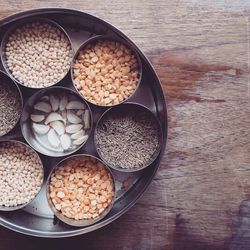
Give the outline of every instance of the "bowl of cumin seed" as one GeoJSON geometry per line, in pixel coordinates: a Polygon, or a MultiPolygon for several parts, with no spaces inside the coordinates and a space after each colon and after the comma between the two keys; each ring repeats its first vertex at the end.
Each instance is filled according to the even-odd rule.
{"type": "Polygon", "coordinates": [[[1,88],[0,95],[0,136],[6,135],[8,133],[15,127],[19,120],[21,115],[23,103],[23,100],[22,95],[19,88],[15,82],[8,76],[4,73],[5,72],[0,71],[0,90],[1,88]]]}
{"type": "Polygon", "coordinates": [[[151,165],[160,153],[162,141],[162,133],[160,125],[153,113],[147,108],[141,104],[129,103],[125,103],[108,110],[102,115],[97,124],[94,136],[95,144],[99,157],[110,167],[116,170],[126,172],[132,172],[141,170],[151,165]]]}

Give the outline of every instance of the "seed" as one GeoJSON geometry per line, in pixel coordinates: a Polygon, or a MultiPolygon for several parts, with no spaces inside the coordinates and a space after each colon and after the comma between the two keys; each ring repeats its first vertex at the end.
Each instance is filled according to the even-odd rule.
{"type": "MultiPolygon", "coordinates": [[[[9,37],[5,47],[6,63],[11,73],[19,82],[25,86],[36,88],[43,88],[54,84],[60,80],[67,72],[70,66],[72,55],[72,49],[69,41],[66,35],[58,28],[52,24],[43,21],[39,21],[23,25],[15,30],[9,37]]],[[[52,108],[57,108],[54,104],[52,108]]]]}
{"type": "Polygon", "coordinates": [[[111,102],[111,99],[108,97],[104,99],[105,104],[107,104],[111,102]]]}
{"type": "Polygon", "coordinates": [[[60,183],[59,181],[55,183],[55,187],[57,188],[61,187],[61,181],[60,183]]]}
{"type": "Polygon", "coordinates": [[[89,194],[89,198],[92,200],[93,199],[95,199],[95,195],[93,194],[89,194]]]}
{"type": "Polygon", "coordinates": [[[61,210],[61,205],[60,204],[56,204],[55,207],[57,210],[61,210]]]}
{"type": "Polygon", "coordinates": [[[88,138],[88,131],[91,125],[91,117],[89,109],[87,109],[86,104],[78,97],[68,92],[62,91],[62,93],[57,93],[55,92],[46,96],[41,97],[38,101],[34,106],[35,109],[30,118],[32,119],[35,116],[41,116],[44,118],[38,122],[32,122],[32,128],[38,137],[42,135],[47,135],[48,142],[46,145],[44,142],[45,148],[48,143],[48,150],[55,150],[61,152],[68,151],[72,151],[80,145],[84,143],[88,138]],[[54,108],[57,111],[52,111],[52,105],[49,104],[53,102],[54,108]]]}
{"type": "Polygon", "coordinates": [[[132,51],[118,42],[114,42],[107,40],[103,40],[89,45],[80,52],[73,65],[73,69],[74,85],[87,100],[95,104],[106,106],[117,104],[128,98],[133,92],[133,91],[126,93],[121,93],[120,97],[117,100],[114,91],[120,88],[124,84],[127,86],[136,86],[138,83],[139,68],[132,51]],[[86,74],[90,82],[85,85],[79,85],[78,83],[86,74]],[[90,58],[91,63],[86,64],[86,58],[90,58]],[[84,67],[85,70],[79,71],[79,67],[84,67]],[[126,78],[126,84],[124,81],[126,78]]]}
{"type": "MultiPolygon", "coordinates": [[[[25,204],[31,201],[36,196],[39,191],[43,181],[43,168],[41,160],[38,156],[32,149],[25,145],[14,141],[8,142],[0,142],[0,165],[3,169],[0,169],[0,206],[10,207],[14,207],[18,205],[25,204]]],[[[53,200],[54,195],[54,191],[51,191],[50,196],[53,200]]]]}
{"type": "Polygon", "coordinates": [[[60,191],[57,193],[57,197],[62,198],[66,197],[65,196],[64,192],[60,191]]]}
{"type": "Polygon", "coordinates": [[[92,200],[91,202],[91,206],[96,206],[97,202],[96,200],[92,200]]]}
{"type": "MultiPolygon", "coordinates": [[[[139,168],[144,166],[151,162],[160,145],[160,130],[155,120],[150,113],[141,108],[135,107],[128,107],[126,110],[121,108],[109,113],[103,117],[96,130],[96,143],[98,151],[103,159],[111,165],[117,168],[139,168]]],[[[112,186],[108,183],[101,184],[101,187],[107,189],[108,193],[112,191],[112,186]]]]}
{"type": "Polygon", "coordinates": [[[110,206],[114,197],[114,192],[113,190],[114,184],[110,174],[104,165],[96,159],[89,157],[75,157],[67,160],[57,167],[51,178],[49,183],[50,197],[55,207],[65,216],[69,218],[73,218],[76,220],[95,218],[99,216],[101,212],[110,206]],[[112,188],[113,189],[109,193],[105,186],[105,197],[101,192],[101,186],[96,183],[102,181],[103,176],[112,188]],[[58,179],[58,175],[62,177],[61,186],[57,185],[58,179]],[[69,175],[64,175],[64,173],[69,173],[69,175]]]}
{"type": "Polygon", "coordinates": [[[96,63],[98,61],[98,57],[94,56],[96,57],[94,57],[90,60],[94,63],[96,63]]]}
{"type": "Polygon", "coordinates": [[[21,112],[21,100],[18,92],[16,88],[10,84],[6,82],[1,81],[0,84],[0,90],[1,88],[0,95],[0,112],[1,116],[0,121],[0,136],[4,135],[7,133],[14,127],[18,120],[20,116],[21,112]]]}
{"type": "Polygon", "coordinates": [[[103,204],[104,203],[107,201],[106,197],[102,196],[101,195],[100,200],[103,204]]]}
{"type": "Polygon", "coordinates": [[[110,94],[109,96],[112,100],[116,99],[117,95],[115,94],[110,94]]]}
{"type": "Polygon", "coordinates": [[[54,193],[56,192],[51,192],[50,195],[51,198],[54,198],[56,194],[54,193]]]}
{"type": "Polygon", "coordinates": [[[89,205],[90,203],[89,199],[85,199],[84,202],[85,205],[89,205]]]}

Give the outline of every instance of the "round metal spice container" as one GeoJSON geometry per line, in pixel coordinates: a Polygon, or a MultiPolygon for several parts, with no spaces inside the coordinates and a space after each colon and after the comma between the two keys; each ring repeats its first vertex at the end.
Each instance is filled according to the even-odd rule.
{"type": "Polygon", "coordinates": [[[73,54],[71,42],[67,34],[63,28],[55,22],[51,20],[43,18],[29,18],[21,21],[10,28],[5,35],[1,43],[1,59],[6,71],[20,84],[26,87],[33,88],[44,88],[56,84],[66,75],[69,70],[73,54]]]}
{"type": "MultiPolygon", "coordinates": [[[[131,208],[142,195],[150,184],[160,164],[166,144],[167,132],[167,115],[164,97],[160,82],[152,66],[146,57],[134,43],[120,31],[103,20],[79,11],[59,8],[49,8],[26,11],[0,20],[0,31],[2,64],[0,68],[9,80],[6,87],[14,86],[19,94],[15,103],[23,99],[24,107],[20,106],[21,119],[16,121],[16,125],[8,132],[0,134],[0,187],[5,195],[0,198],[0,225],[21,233],[41,237],[59,238],[82,234],[96,230],[114,221],[131,208]],[[1,151],[1,143],[11,140],[26,141],[30,146],[23,144],[33,152],[32,157],[23,150],[21,163],[18,159],[20,155],[10,156],[19,147],[12,147],[7,154],[1,151]],[[37,171],[39,166],[31,171],[36,156],[43,162],[45,184],[39,187],[41,176],[37,171]],[[5,187],[5,182],[1,179],[9,169],[20,175],[18,186],[10,177],[7,181],[11,187],[5,187]],[[116,110],[120,115],[124,114],[125,129],[115,119],[108,123],[105,119],[116,110]],[[14,200],[12,190],[16,189],[26,194],[14,200]],[[109,146],[115,142],[113,133],[119,132],[117,144],[109,146]],[[78,51],[75,56],[68,54],[73,50],[78,51]],[[131,138],[123,140],[121,135],[131,138]],[[127,148],[127,154],[122,147],[127,148]],[[130,154],[134,150],[137,154],[130,154]],[[124,158],[128,159],[124,165],[124,158]],[[102,133],[97,136],[98,131],[102,133]],[[100,135],[101,140],[97,141],[100,135]],[[71,71],[71,75],[66,72],[71,71]]],[[[6,110],[11,110],[12,106],[8,104],[6,110]]]]}
{"type": "Polygon", "coordinates": [[[113,106],[123,102],[131,97],[137,89],[140,83],[142,72],[141,62],[139,57],[136,52],[129,43],[121,42],[119,39],[115,40],[106,36],[96,36],[91,38],[82,44],[76,53],[72,64],[71,73],[72,80],[77,91],[88,101],[93,104],[101,106],[113,106]]]}
{"type": "Polygon", "coordinates": [[[48,178],[47,187],[47,198],[52,210],[59,219],[68,224],[74,226],[87,226],[95,223],[105,217],[111,209],[114,201],[115,191],[115,183],[111,171],[101,161],[94,157],[89,155],[76,155],[68,158],[59,163],[48,178]]]}
{"type": "Polygon", "coordinates": [[[51,87],[42,90],[31,96],[24,106],[21,119],[21,127],[23,135],[26,140],[34,149],[43,154],[56,157],[68,155],[76,151],[84,145],[88,139],[92,126],[92,116],[91,111],[87,103],[76,93],[68,88],[60,87],[51,87]]]}
{"type": "Polygon", "coordinates": [[[112,108],[105,112],[100,119],[97,124],[95,132],[95,143],[98,153],[103,161],[111,167],[117,170],[129,172],[141,170],[150,165],[156,158],[160,152],[162,140],[161,128],[157,120],[151,112],[145,107],[141,105],[132,103],[126,103],[112,108]]]}
{"type": "Polygon", "coordinates": [[[31,148],[27,145],[21,142],[12,140],[10,141],[0,141],[0,190],[1,188],[0,197],[0,211],[13,211],[21,208],[25,206],[29,203],[36,197],[40,190],[43,183],[44,176],[43,165],[41,160],[37,153],[31,148]]]}

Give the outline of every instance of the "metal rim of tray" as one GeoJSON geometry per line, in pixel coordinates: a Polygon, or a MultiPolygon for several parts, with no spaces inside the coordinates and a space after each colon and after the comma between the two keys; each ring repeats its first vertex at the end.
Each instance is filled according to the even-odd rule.
{"type": "Polygon", "coordinates": [[[59,14],[62,13],[73,14],[81,16],[86,16],[92,20],[100,22],[109,28],[113,30],[120,36],[130,41],[133,46],[137,49],[139,54],[143,59],[147,65],[150,69],[151,73],[155,79],[157,79],[160,91],[159,96],[161,100],[162,110],[162,115],[165,119],[161,121],[162,126],[163,138],[163,142],[161,151],[159,156],[159,160],[156,164],[152,173],[145,184],[131,202],[127,204],[125,208],[119,211],[113,215],[107,220],[100,221],[98,224],[94,224],[88,227],[81,228],[77,228],[69,232],[52,232],[48,233],[39,231],[34,229],[24,228],[0,217],[0,225],[17,232],[32,236],[52,238],[58,238],[74,236],[79,235],[90,232],[105,226],[109,224],[118,218],[125,213],[133,206],[146,190],[149,186],[153,179],[158,169],[166,147],[168,127],[167,114],[167,109],[165,99],[161,85],[158,77],[152,65],[148,59],[132,41],[119,30],[115,27],[109,23],[97,17],[87,13],[73,9],[59,8],[43,8],[39,9],[32,9],[14,14],[6,17],[0,20],[0,26],[5,25],[16,20],[34,15],[51,14],[55,13],[59,14]]]}

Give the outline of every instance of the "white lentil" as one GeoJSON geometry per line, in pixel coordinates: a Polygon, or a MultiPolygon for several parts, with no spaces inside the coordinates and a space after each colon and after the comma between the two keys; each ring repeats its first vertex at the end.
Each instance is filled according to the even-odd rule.
{"type": "Polygon", "coordinates": [[[1,142],[0,145],[0,205],[1,206],[11,207],[27,203],[33,199],[39,191],[43,180],[43,168],[42,163],[40,159],[31,148],[22,144],[17,142],[12,141],[10,142],[1,142]]]}
{"type": "Polygon", "coordinates": [[[13,76],[22,84],[29,87],[40,88],[51,86],[60,80],[67,72],[70,66],[72,55],[72,49],[66,35],[54,25],[44,22],[35,22],[33,23],[26,24],[16,29],[9,37],[5,47],[6,63],[13,76]]]}

